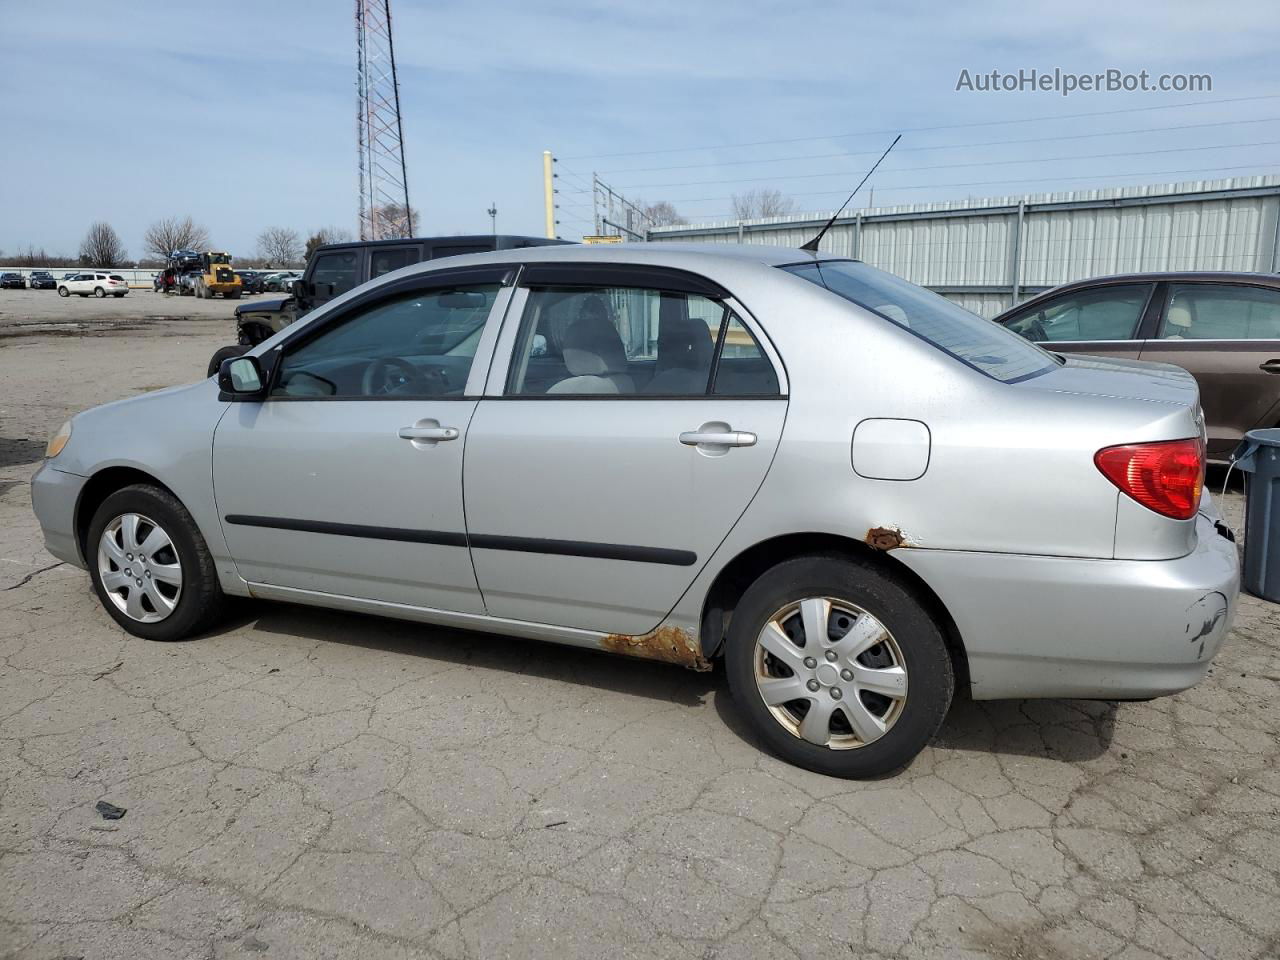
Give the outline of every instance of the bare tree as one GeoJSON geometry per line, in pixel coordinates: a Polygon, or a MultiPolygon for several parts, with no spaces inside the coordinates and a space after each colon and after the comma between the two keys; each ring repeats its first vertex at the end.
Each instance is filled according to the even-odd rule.
{"type": "Polygon", "coordinates": [[[653,226],[663,226],[684,224],[688,221],[681,216],[673,204],[664,200],[650,203],[642,202],[638,205],[641,211],[651,222],[653,226]]]}
{"type": "Polygon", "coordinates": [[[412,231],[420,230],[420,215],[417,210],[400,204],[388,203],[375,208],[373,220],[373,239],[398,239],[413,236],[412,231]]]}
{"type": "Polygon", "coordinates": [[[189,215],[184,217],[168,217],[151,224],[144,234],[144,245],[147,253],[156,259],[164,261],[176,250],[202,250],[208,247],[208,232],[204,227],[195,223],[189,215]]]}
{"type": "Polygon", "coordinates": [[[127,255],[119,236],[107,222],[96,222],[91,225],[80,247],[80,260],[84,265],[100,268],[105,268],[120,265],[127,255]]]}
{"type": "Polygon", "coordinates": [[[785,215],[792,212],[795,206],[794,201],[777,190],[769,188],[754,188],[742,194],[734,194],[732,198],[735,217],[739,219],[752,219],[785,215]]]}
{"type": "Polygon", "coordinates": [[[301,261],[302,244],[298,232],[292,229],[283,227],[270,227],[261,232],[257,239],[257,248],[258,256],[272,265],[281,266],[291,266],[301,261]]]}
{"type": "Polygon", "coordinates": [[[315,249],[320,246],[333,243],[349,242],[354,239],[353,234],[344,228],[332,226],[325,226],[317,229],[309,236],[306,242],[304,256],[308,261],[315,249]]]}

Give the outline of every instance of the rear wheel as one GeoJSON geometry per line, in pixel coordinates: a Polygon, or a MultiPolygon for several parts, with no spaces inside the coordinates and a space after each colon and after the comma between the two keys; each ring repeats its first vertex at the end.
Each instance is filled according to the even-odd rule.
{"type": "Polygon", "coordinates": [[[106,292],[104,288],[100,287],[95,287],[94,292],[94,296],[98,298],[103,298],[106,296],[106,292]]]}
{"type": "Polygon", "coordinates": [[[207,546],[186,508],[166,490],[141,484],[124,488],[106,498],[91,520],[85,552],[95,589],[105,609],[126,631],[146,639],[164,641],[179,640],[209,628],[222,613],[225,602],[207,546]]]}
{"type": "Polygon", "coordinates": [[[873,567],[837,557],[806,557],[784,562],[762,575],[746,592],[732,615],[726,652],[727,676],[735,701],[768,746],[789,763],[832,776],[855,778],[882,775],[908,764],[939,728],[950,704],[954,684],[950,658],[940,628],[912,592],[894,578],[873,567]]]}

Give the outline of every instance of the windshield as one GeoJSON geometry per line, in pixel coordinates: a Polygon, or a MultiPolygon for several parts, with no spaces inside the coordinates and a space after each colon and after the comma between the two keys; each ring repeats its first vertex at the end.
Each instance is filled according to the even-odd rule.
{"type": "Polygon", "coordinates": [[[885,318],[975,369],[997,380],[1008,383],[1020,381],[1043,373],[1057,365],[1051,354],[1002,327],[965,310],[947,299],[892,275],[856,261],[835,260],[789,266],[783,268],[885,318]]]}

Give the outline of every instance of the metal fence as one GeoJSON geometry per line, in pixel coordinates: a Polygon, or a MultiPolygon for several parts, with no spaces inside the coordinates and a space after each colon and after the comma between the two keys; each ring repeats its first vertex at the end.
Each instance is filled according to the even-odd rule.
{"type": "Polygon", "coordinates": [[[156,269],[134,268],[48,267],[12,267],[0,265],[0,273],[19,273],[26,279],[34,272],[46,271],[59,280],[66,274],[94,271],[109,273],[123,278],[131,289],[152,289],[154,277],[161,271],[156,269]]]}
{"type": "MultiPolygon", "coordinates": [[[[1280,271],[1280,176],[1268,175],[1227,179],[866,209],[844,214],[821,241],[822,250],[859,259],[940,293],[988,318],[1033,294],[1071,280],[1124,272],[1166,270],[1280,271]]],[[[800,247],[830,218],[831,212],[650,229],[647,240],[722,243],[752,243],[800,247]]]]}

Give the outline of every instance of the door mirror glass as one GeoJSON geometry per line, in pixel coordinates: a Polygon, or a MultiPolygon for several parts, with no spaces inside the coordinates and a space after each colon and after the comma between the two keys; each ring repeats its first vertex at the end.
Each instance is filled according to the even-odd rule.
{"type": "Polygon", "coordinates": [[[300,300],[305,299],[306,295],[306,282],[300,279],[291,282],[291,293],[293,297],[300,300]]]}
{"type": "Polygon", "coordinates": [[[218,379],[220,389],[225,393],[243,396],[252,396],[263,392],[264,380],[261,368],[256,357],[236,357],[225,360],[220,367],[218,379]]]}

